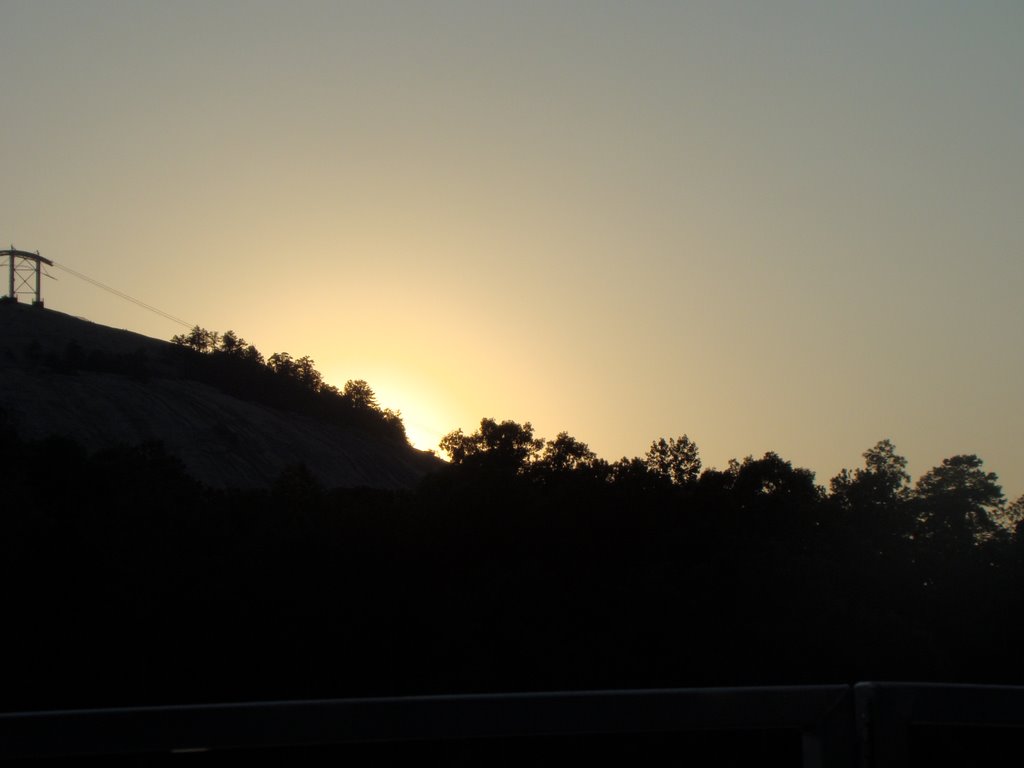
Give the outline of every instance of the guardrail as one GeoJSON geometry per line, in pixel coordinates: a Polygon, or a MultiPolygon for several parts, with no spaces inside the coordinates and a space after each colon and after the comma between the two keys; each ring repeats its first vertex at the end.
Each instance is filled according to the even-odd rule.
{"type": "Polygon", "coordinates": [[[1013,686],[937,684],[891,682],[863,682],[853,686],[862,766],[873,768],[889,768],[934,763],[966,765],[1020,765],[1024,760],[1024,687],[1013,686]],[[941,741],[923,754],[929,741],[941,741]]]}
{"type": "Polygon", "coordinates": [[[366,744],[486,742],[562,736],[596,738],[614,735],[676,734],[697,732],[788,731],[798,735],[804,767],[885,768],[910,764],[916,727],[1024,727],[1024,687],[949,685],[869,682],[853,685],[836,685],[425,696],[27,712],[0,714],[0,758],[134,754],[366,744]]]}

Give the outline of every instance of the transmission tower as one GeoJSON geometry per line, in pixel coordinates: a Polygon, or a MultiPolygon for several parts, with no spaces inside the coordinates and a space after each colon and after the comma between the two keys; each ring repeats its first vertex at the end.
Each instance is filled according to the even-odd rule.
{"type": "Polygon", "coordinates": [[[16,249],[12,245],[10,249],[0,251],[0,258],[5,257],[9,268],[9,283],[6,298],[13,301],[18,301],[20,295],[29,295],[33,297],[31,305],[42,307],[41,288],[42,264],[53,266],[54,262],[43,257],[37,252],[33,253],[16,249]]]}

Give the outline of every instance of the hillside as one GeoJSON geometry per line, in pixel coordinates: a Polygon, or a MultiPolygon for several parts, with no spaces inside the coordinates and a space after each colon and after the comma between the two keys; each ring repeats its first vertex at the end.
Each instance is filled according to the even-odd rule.
{"type": "Polygon", "coordinates": [[[0,408],[23,439],[40,439],[54,434],[69,437],[92,451],[116,445],[160,441],[169,453],[179,458],[194,477],[212,487],[260,487],[272,482],[283,469],[301,463],[327,487],[409,488],[439,462],[433,456],[359,428],[339,427],[304,414],[240,399],[192,378],[171,344],[127,331],[111,328],[51,310],[0,302],[0,408]],[[83,364],[68,365],[69,357],[83,364]]]}

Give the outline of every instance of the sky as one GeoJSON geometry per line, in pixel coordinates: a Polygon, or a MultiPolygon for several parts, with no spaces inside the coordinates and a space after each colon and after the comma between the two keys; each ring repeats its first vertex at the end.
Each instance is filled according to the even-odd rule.
{"type": "MultiPolygon", "coordinates": [[[[309,355],[331,384],[365,378],[384,405],[401,411],[414,444],[431,449],[450,430],[474,431],[483,417],[529,421],[541,437],[567,431],[609,460],[643,454],[655,438],[688,434],[708,467],[771,450],[827,480],[884,437],[892,439],[915,478],[948,456],[975,452],[999,475],[1010,499],[1024,493],[1024,343],[1024,5],[1017,1],[776,2],[433,1],[423,2],[0,0],[0,243],[34,251],[205,329],[234,330],[262,351],[309,355]]],[[[184,328],[56,269],[42,287],[47,307],[166,340],[184,328]]]]}

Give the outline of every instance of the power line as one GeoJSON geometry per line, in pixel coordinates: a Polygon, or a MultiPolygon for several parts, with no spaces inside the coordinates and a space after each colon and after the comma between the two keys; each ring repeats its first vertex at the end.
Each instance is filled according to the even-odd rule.
{"type": "Polygon", "coordinates": [[[187,328],[191,328],[195,325],[145,302],[116,289],[66,266],[53,261],[53,266],[58,268],[78,278],[121,298],[131,302],[142,308],[161,316],[166,319],[181,325],[187,328]]]}

